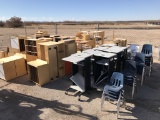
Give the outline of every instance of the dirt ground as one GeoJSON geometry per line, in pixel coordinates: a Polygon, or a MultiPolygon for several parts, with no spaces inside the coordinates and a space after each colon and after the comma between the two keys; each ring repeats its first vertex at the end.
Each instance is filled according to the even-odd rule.
{"type": "MultiPolygon", "coordinates": [[[[72,84],[69,78],[71,76],[66,76],[55,81],[47,84],[42,87],[40,87],[29,81],[29,79],[27,75],[15,79],[8,82],[0,79],[0,120],[64,120],[116,120],[116,105],[110,103],[106,101],[102,112],[100,108],[101,98],[102,92],[92,89],[91,94],[87,93],[81,96],[82,101],[78,101],[78,95],[74,92],[70,92],[70,95],[65,95],[65,90],[72,84]]],[[[141,120],[159,120],[160,118],[160,61],[158,61],[159,53],[158,54],[160,42],[160,29],[148,29],[144,30],[136,29],[114,29],[115,33],[115,37],[127,38],[128,43],[136,43],[142,46],[143,44],[148,43],[153,44],[153,55],[154,59],[152,75],[149,78],[147,73],[143,86],[140,86],[140,81],[137,82],[138,90],[135,94],[134,99],[131,99],[131,88],[126,88],[125,92],[126,102],[126,107],[121,109],[119,119],[132,120],[136,119],[141,120]]],[[[77,31],[84,30],[95,30],[96,25],[75,25],[71,26],[67,25],[58,25],[58,34],[63,35],[68,35],[72,36],[76,34],[77,31]]],[[[10,46],[10,37],[14,35],[24,35],[25,31],[24,28],[19,28],[15,29],[9,28],[0,28],[0,46],[6,45],[10,46]]],[[[54,34],[55,32],[54,26],[27,26],[27,34],[34,34],[38,30],[47,30],[50,34],[54,34]]],[[[113,38],[113,29],[101,29],[105,30],[105,34],[106,40],[113,38]]]]}

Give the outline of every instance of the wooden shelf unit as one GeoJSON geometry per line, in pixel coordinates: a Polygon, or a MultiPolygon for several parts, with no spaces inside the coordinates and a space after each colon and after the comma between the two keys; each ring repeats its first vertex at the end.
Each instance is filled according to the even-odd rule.
{"type": "Polygon", "coordinates": [[[43,43],[39,43],[37,48],[38,50],[38,59],[40,59],[46,61],[47,61],[48,65],[49,63],[50,79],[53,80],[56,78],[64,76],[64,61],[62,61],[62,57],[63,59],[65,55],[65,50],[64,43],[62,42],[45,42],[43,43]]]}
{"type": "Polygon", "coordinates": [[[37,47],[38,43],[47,42],[47,41],[51,41],[53,39],[46,39],[43,38],[39,39],[26,39],[25,42],[26,56],[27,62],[31,61],[32,60],[36,60],[37,58],[38,53],[37,52],[37,47]]]}

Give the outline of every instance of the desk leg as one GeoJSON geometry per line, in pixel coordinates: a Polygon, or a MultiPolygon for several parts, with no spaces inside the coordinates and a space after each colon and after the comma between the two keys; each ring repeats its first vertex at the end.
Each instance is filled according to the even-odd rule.
{"type": "Polygon", "coordinates": [[[109,73],[109,77],[108,75],[109,81],[114,71],[114,67],[115,63],[114,65],[114,59],[112,58],[110,59],[109,60],[109,68],[108,69],[109,73]]]}
{"type": "Polygon", "coordinates": [[[84,68],[85,66],[84,72],[85,86],[86,90],[90,90],[91,88],[91,57],[89,57],[85,59],[84,68]]]}
{"type": "Polygon", "coordinates": [[[121,53],[119,53],[118,52],[117,57],[116,70],[118,72],[122,71],[121,70],[121,53]]]}
{"type": "Polygon", "coordinates": [[[95,59],[93,63],[93,71],[94,79],[94,83],[95,83],[101,74],[101,65],[98,65],[96,62],[100,60],[101,60],[101,58],[96,56],[94,56],[94,60],[95,59]]]}
{"type": "Polygon", "coordinates": [[[124,69],[126,58],[127,60],[127,49],[125,49],[123,55],[123,68],[121,69],[124,69]]]}

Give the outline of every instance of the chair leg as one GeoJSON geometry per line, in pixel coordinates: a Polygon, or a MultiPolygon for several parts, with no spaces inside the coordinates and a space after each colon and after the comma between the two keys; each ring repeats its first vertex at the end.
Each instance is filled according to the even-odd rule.
{"type": "Polygon", "coordinates": [[[150,66],[149,71],[149,77],[150,77],[152,69],[152,66],[150,61],[150,65],[149,68],[150,66]]]}
{"type": "Polygon", "coordinates": [[[105,96],[103,92],[102,94],[101,103],[101,112],[102,110],[105,99],[105,96]]]}
{"type": "Polygon", "coordinates": [[[133,99],[135,88],[135,80],[134,78],[132,89],[132,99],[133,99]]]}
{"type": "Polygon", "coordinates": [[[117,120],[119,115],[120,110],[120,106],[121,98],[121,93],[120,93],[117,103],[117,120]]]}
{"type": "Polygon", "coordinates": [[[141,81],[141,86],[142,86],[144,78],[144,68],[143,68],[141,81]]]}

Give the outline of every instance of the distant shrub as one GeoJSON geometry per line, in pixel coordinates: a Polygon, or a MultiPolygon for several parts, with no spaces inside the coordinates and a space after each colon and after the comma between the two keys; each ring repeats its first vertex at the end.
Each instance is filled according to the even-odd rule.
{"type": "Polygon", "coordinates": [[[0,21],[0,27],[4,27],[5,25],[6,24],[2,21],[0,21]]]}
{"type": "Polygon", "coordinates": [[[6,26],[9,27],[15,28],[22,27],[23,27],[23,23],[20,17],[19,17],[13,16],[15,17],[12,17],[8,20],[6,22],[6,26]]]}

